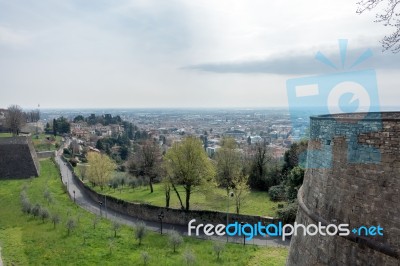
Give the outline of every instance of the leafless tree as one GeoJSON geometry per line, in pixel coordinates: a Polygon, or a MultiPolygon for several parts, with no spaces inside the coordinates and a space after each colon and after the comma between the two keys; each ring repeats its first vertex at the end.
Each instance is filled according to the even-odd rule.
{"type": "Polygon", "coordinates": [[[17,136],[21,130],[21,129],[25,123],[26,122],[24,113],[23,112],[21,107],[17,105],[12,105],[8,107],[8,111],[6,115],[6,125],[14,136],[17,136]]]}
{"type": "Polygon", "coordinates": [[[161,157],[161,153],[159,145],[156,141],[146,140],[139,146],[137,151],[131,160],[129,168],[130,168],[130,172],[138,176],[147,177],[149,181],[150,191],[153,194],[153,184],[154,180],[160,173],[161,157]]]}
{"type": "Polygon", "coordinates": [[[357,13],[360,14],[366,11],[370,11],[378,7],[376,6],[383,7],[382,11],[376,13],[376,18],[375,22],[381,23],[385,26],[394,27],[395,29],[393,33],[389,35],[384,37],[381,42],[382,44],[383,50],[391,50],[395,53],[400,52],[400,9],[400,0],[364,0],[357,2],[358,6],[357,13]]]}

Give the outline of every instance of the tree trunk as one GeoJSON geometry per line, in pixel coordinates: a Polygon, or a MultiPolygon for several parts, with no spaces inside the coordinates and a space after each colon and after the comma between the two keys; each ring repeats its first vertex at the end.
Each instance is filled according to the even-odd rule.
{"type": "Polygon", "coordinates": [[[186,193],[186,211],[189,211],[190,203],[191,185],[190,187],[190,185],[185,187],[186,193]]]}
{"type": "Polygon", "coordinates": [[[170,200],[170,188],[169,188],[165,190],[166,207],[167,208],[169,208],[170,200]]]}
{"type": "Polygon", "coordinates": [[[153,178],[149,177],[149,182],[150,190],[151,192],[149,193],[153,193],[153,188],[152,179],[153,178]]]}
{"type": "Polygon", "coordinates": [[[184,209],[183,203],[181,199],[180,195],[175,186],[172,182],[171,184],[174,190],[175,191],[181,206],[181,209],[184,209]]]}

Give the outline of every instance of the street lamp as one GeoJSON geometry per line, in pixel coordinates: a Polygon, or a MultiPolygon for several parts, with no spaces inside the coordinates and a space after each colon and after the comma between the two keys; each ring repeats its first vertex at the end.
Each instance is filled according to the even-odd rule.
{"type": "Polygon", "coordinates": [[[158,216],[158,218],[160,222],[160,233],[162,236],[163,232],[162,234],[163,226],[163,222],[164,214],[162,210],[161,212],[158,216]]]}
{"type": "MultiPolygon", "coordinates": [[[[226,226],[228,226],[229,222],[229,199],[234,196],[234,194],[231,190],[229,193],[228,191],[227,202],[227,209],[226,218],[227,216],[226,226]]],[[[227,235],[227,243],[228,241],[228,233],[227,235]]]]}
{"type": "Polygon", "coordinates": [[[242,222],[241,223],[240,222],[243,234],[243,244],[245,247],[245,239],[246,235],[244,234],[244,230],[243,225],[246,223],[242,222]]]}
{"type": "Polygon", "coordinates": [[[74,204],[76,202],[75,197],[75,190],[73,190],[74,198],[74,204]]]}
{"type": "Polygon", "coordinates": [[[100,216],[102,216],[102,208],[101,210],[102,202],[100,201],[98,202],[99,204],[100,216]]]}

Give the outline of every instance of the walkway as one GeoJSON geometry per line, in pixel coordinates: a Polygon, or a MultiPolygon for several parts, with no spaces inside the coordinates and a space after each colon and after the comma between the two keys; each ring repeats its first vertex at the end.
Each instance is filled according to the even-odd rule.
{"type": "MultiPolygon", "coordinates": [[[[66,186],[71,200],[75,201],[77,205],[92,213],[96,214],[113,221],[117,221],[126,225],[133,226],[139,222],[144,222],[147,228],[152,231],[160,232],[160,223],[156,222],[147,221],[132,217],[122,213],[118,213],[108,209],[104,205],[100,210],[98,202],[93,201],[76,183],[77,181],[72,178],[72,172],[64,163],[59,154],[55,159],[60,167],[62,177],[62,181],[66,186]]],[[[246,244],[252,244],[262,246],[271,246],[278,247],[276,246],[288,247],[291,241],[283,241],[277,237],[258,237],[246,242],[246,244]]],[[[179,232],[181,234],[187,236],[187,226],[173,224],[163,223],[163,233],[167,233],[174,230],[179,232]]],[[[226,241],[227,237],[212,237],[204,235],[192,236],[202,239],[209,239],[222,241],[226,241]]],[[[227,241],[235,243],[243,243],[243,237],[229,237],[227,241]]]]}

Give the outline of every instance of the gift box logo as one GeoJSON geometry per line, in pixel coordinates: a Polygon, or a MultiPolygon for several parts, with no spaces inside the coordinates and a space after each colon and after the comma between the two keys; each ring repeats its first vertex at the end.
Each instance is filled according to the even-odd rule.
{"type": "MultiPolygon", "coordinates": [[[[342,66],[340,71],[330,74],[297,78],[287,80],[287,91],[289,107],[293,130],[302,131],[305,127],[299,121],[299,114],[305,111],[315,112],[313,114],[327,114],[356,113],[365,112],[365,115],[360,117],[355,123],[342,122],[338,120],[333,122],[331,126],[324,130],[320,130],[318,137],[311,133],[311,139],[319,138],[322,142],[321,149],[315,150],[308,150],[307,155],[308,157],[307,164],[304,164],[305,160],[305,154],[302,155],[303,166],[307,168],[331,168],[332,164],[332,147],[330,144],[335,135],[343,135],[346,137],[348,148],[347,158],[349,163],[380,163],[380,154],[378,150],[373,147],[362,145],[358,143],[358,134],[381,130],[379,97],[375,70],[371,69],[361,70],[352,70],[357,66],[372,56],[372,51],[368,49],[348,68],[345,68],[347,48],[347,40],[339,40],[339,47],[342,66]],[[375,121],[379,121],[372,127],[365,127],[364,124],[373,112],[379,112],[373,114],[375,121]],[[327,158],[324,162],[317,165],[312,165],[312,163],[318,161],[317,158],[327,158]]],[[[340,69],[319,51],[316,55],[316,59],[338,71],[340,69]]]]}

